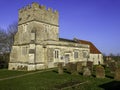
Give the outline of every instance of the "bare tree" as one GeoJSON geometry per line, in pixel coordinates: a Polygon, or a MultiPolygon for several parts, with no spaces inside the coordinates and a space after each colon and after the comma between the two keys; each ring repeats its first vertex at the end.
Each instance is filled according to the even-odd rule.
{"type": "Polygon", "coordinates": [[[18,26],[17,22],[13,22],[15,23],[10,24],[7,29],[8,30],[5,30],[1,28],[0,29],[0,52],[4,53],[4,52],[8,51],[6,52],[10,52],[14,41],[14,36],[16,33],[18,29],[18,27],[16,26],[18,26]]]}
{"type": "Polygon", "coordinates": [[[8,35],[12,37],[14,37],[14,36],[16,33],[18,29],[18,24],[19,23],[15,22],[11,24],[10,24],[7,29],[8,35]]]}
{"type": "Polygon", "coordinates": [[[113,53],[110,53],[109,55],[111,58],[115,56],[113,53]]]}
{"type": "Polygon", "coordinates": [[[4,29],[0,28],[0,41],[1,43],[4,39],[5,41],[6,35],[6,33],[4,29]]]}
{"type": "Polygon", "coordinates": [[[4,29],[0,28],[0,68],[4,68],[8,66],[10,52],[14,41],[14,36],[16,33],[18,29],[17,30],[17,26],[18,26],[16,22],[14,23],[9,25],[6,31],[4,29]]]}
{"type": "Polygon", "coordinates": [[[7,35],[4,29],[0,28],[0,53],[4,53],[6,48],[6,43],[7,35]]]}
{"type": "Polygon", "coordinates": [[[10,24],[7,29],[7,45],[10,52],[12,47],[14,41],[14,37],[16,33],[18,30],[18,24],[19,23],[15,22],[11,24],[10,24]]]}
{"type": "Polygon", "coordinates": [[[117,56],[120,56],[120,53],[117,53],[117,56]]]}
{"type": "Polygon", "coordinates": [[[116,55],[117,58],[117,61],[120,61],[120,53],[117,53],[117,57],[116,55]]]}

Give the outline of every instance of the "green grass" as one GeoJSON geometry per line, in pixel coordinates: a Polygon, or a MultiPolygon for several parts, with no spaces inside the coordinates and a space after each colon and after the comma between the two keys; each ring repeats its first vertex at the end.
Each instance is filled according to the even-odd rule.
{"type": "MultiPolygon", "coordinates": [[[[101,88],[98,86],[112,81],[114,80],[110,78],[100,79],[98,79],[92,76],[88,77],[85,77],[81,75],[71,75],[67,73],[62,74],[64,75],[59,75],[58,73],[51,71],[45,71],[47,72],[43,72],[30,75],[25,76],[12,79],[1,81],[0,82],[0,90],[54,90],[54,87],[57,85],[64,84],[62,83],[68,82],[72,80],[75,81],[73,80],[78,80],[82,82],[87,81],[89,81],[85,84],[81,85],[77,88],[73,89],[74,88],[66,89],[63,90],[105,90],[101,88]]],[[[2,78],[14,76],[21,75],[27,73],[28,73],[30,72],[16,71],[0,70],[0,78],[2,78]]]]}
{"type": "Polygon", "coordinates": [[[20,71],[10,71],[6,69],[0,69],[0,79],[5,78],[11,77],[14,76],[25,74],[30,72],[20,71]]]}

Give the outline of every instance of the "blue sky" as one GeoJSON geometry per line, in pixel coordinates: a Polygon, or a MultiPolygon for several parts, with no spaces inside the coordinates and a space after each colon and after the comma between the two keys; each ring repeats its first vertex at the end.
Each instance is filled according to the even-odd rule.
{"type": "Polygon", "coordinates": [[[8,25],[18,20],[18,10],[23,7],[34,2],[38,2],[38,3],[54,9],[59,11],[60,17],[59,16],[59,20],[60,30],[59,28],[60,37],[65,38],[72,39],[75,37],[79,39],[87,40],[93,42],[98,49],[102,52],[106,54],[112,53],[115,54],[120,53],[120,10],[120,0],[0,0],[0,27],[6,29],[8,25]]]}

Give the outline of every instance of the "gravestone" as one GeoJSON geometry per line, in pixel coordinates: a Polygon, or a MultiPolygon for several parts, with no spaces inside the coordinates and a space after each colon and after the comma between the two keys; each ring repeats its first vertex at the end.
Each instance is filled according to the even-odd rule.
{"type": "Polygon", "coordinates": [[[63,74],[63,63],[59,62],[61,63],[58,63],[58,72],[59,74],[63,74]]]}
{"type": "Polygon", "coordinates": [[[99,65],[97,66],[96,67],[96,77],[99,78],[105,78],[105,71],[103,66],[99,65]]]}
{"type": "Polygon", "coordinates": [[[71,63],[71,74],[74,75],[78,75],[77,68],[77,64],[75,63],[71,63]]]}
{"type": "Polygon", "coordinates": [[[109,66],[111,73],[114,73],[117,67],[117,65],[115,61],[111,61],[110,63],[109,61],[109,66]]]}
{"type": "Polygon", "coordinates": [[[82,72],[82,62],[78,62],[76,63],[77,65],[77,70],[78,74],[80,72],[82,72]]]}
{"type": "Polygon", "coordinates": [[[90,69],[92,73],[93,69],[93,62],[91,61],[87,61],[87,66],[89,69],[89,71],[90,69]]]}
{"type": "Polygon", "coordinates": [[[68,72],[71,72],[71,63],[68,63],[65,65],[68,72]]]}
{"type": "Polygon", "coordinates": [[[83,76],[91,76],[91,72],[88,67],[84,67],[83,72],[83,76]]]}
{"type": "Polygon", "coordinates": [[[120,67],[118,67],[117,69],[116,67],[114,78],[115,80],[120,81],[120,67]]]}

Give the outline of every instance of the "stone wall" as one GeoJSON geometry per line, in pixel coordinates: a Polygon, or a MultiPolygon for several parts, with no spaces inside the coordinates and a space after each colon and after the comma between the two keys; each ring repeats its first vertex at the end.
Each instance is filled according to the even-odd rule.
{"type": "Polygon", "coordinates": [[[29,44],[31,42],[32,38],[30,37],[34,36],[31,34],[36,34],[34,35],[35,37],[33,38],[35,38],[34,42],[37,43],[41,43],[41,41],[48,40],[57,40],[57,42],[59,38],[58,31],[59,27],[56,26],[43,23],[41,22],[34,21],[24,24],[18,26],[18,31],[15,36],[15,40],[14,38],[15,42],[14,40],[14,45],[29,44]],[[34,33],[33,32],[34,30],[34,33]]]}
{"type": "Polygon", "coordinates": [[[19,24],[22,24],[30,21],[35,20],[42,22],[51,24],[56,25],[58,25],[58,16],[59,18],[58,14],[59,15],[57,11],[56,10],[54,11],[50,8],[46,9],[46,7],[44,6],[42,6],[37,3],[32,3],[32,5],[29,5],[19,10],[19,24]]]}
{"type": "Polygon", "coordinates": [[[90,54],[89,61],[92,61],[94,65],[98,65],[100,63],[101,64],[105,63],[103,61],[103,55],[101,54],[90,54]]]}
{"type": "MultiPolygon", "coordinates": [[[[56,45],[48,45],[46,46],[49,53],[47,53],[48,55],[47,59],[49,64],[51,63],[51,65],[55,66],[53,64],[60,62],[64,62],[64,64],[70,62],[74,62],[83,61],[86,59],[87,60],[86,58],[83,58],[82,52],[83,50],[87,50],[89,54],[89,49],[85,48],[80,48],[72,46],[74,47],[60,46],[59,47],[56,43],[56,45]],[[60,51],[60,54],[58,59],[56,59],[54,57],[54,50],[56,49],[60,51]],[[78,51],[78,58],[75,59],[74,56],[74,51],[78,50],[76,51],[78,51]],[[66,62],[66,60],[65,56],[68,55],[69,55],[69,60],[70,61],[66,62]]],[[[69,46],[69,43],[68,44],[69,46]]]]}

